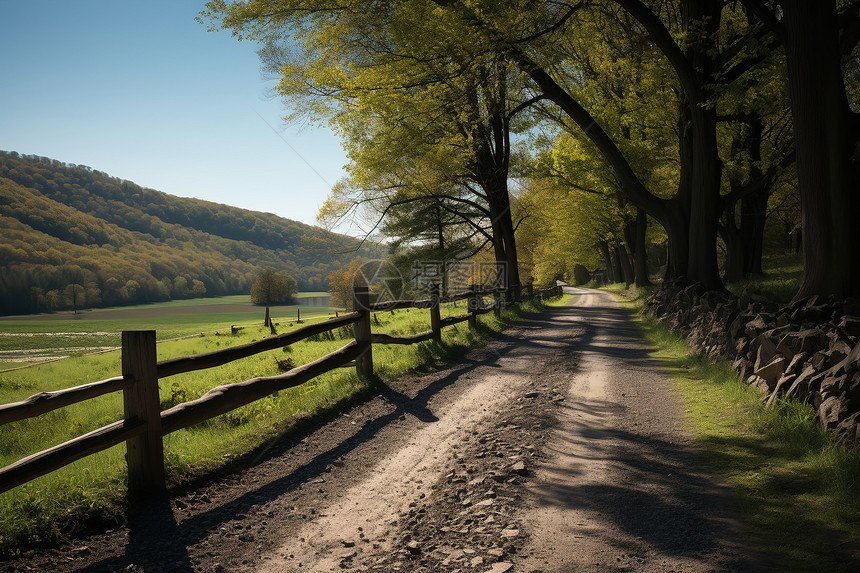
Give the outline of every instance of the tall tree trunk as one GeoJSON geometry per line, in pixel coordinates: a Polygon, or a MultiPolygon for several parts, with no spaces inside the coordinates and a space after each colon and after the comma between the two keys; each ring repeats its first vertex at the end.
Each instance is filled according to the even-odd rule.
{"type": "Polygon", "coordinates": [[[441,281],[441,296],[445,297],[448,296],[448,256],[445,248],[444,231],[441,209],[441,199],[437,198],[435,201],[435,213],[438,238],[439,260],[441,264],[441,270],[442,274],[441,281]]]}
{"type": "Polygon", "coordinates": [[[513,221],[510,206],[510,202],[506,183],[504,191],[499,200],[503,207],[502,212],[498,214],[498,226],[502,241],[503,241],[507,275],[507,280],[509,285],[520,285],[520,280],[518,264],[518,258],[513,221]]]}
{"type": "Polygon", "coordinates": [[[623,280],[628,287],[634,282],[633,269],[631,263],[629,254],[621,242],[617,242],[614,246],[614,251],[619,271],[619,278],[623,280]]]}
{"type": "Polygon", "coordinates": [[[598,244],[598,248],[602,256],[606,270],[606,281],[609,283],[615,283],[615,270],[607,241],[600,241],[598,244]]]}
{"type": "Polygon", "coordinates": [[[486,190],[490,199],[490,212],[493,237],[492,241],[497,265],[503,270],[506,289],[516,289],[520,282],[516,244],[514,230],[506,181],[496,181],[497,189],[490,188],[486,190]]]}
{"type": "Polygon", "coordinates": [[[717,123],[716,110],[710,100],[711,96],[709,84],[713,81],[715,50],[715,35],[718,29],[722,4],[721,0],[686,0],[681,3],[682,22],[688,37],[685,43],[684,54],[690,66],[691,77],[686,78],[687,88],[685,92],[690,124],[690,136],[686,140],[690,147],[689,158],[691,162],[690,175],[691,191],[687,277],[693,282],[700,283],[709,289],[724,290],[724,286],[720,277],[716,250],[720,212],[720,183],[723,169],[717,146],[717,123]]]}
{"type": "Polygon", "coordinates": [[[745,246],[740,232],[735,223],[735,212],[736,204],[733,204],[727,207],[721,227],[722,231],[721,235],[724,241],[726,249],[726,255],[724,273],[724,279],[726,283],[732,283],[744,279],[745,246]]]}
{"type": "Polygon", "coordinates": [[[769,187],[764,187],[741,200],[741,223],[740,232],[744,247],[743,258],[743,276],[758,275],[763,275],[762,261],[764,234],[767,212],[767,205],[769,193],[769,187]]]}
{"type": "MultiPolygon", "coordinates": [[[[716,249],[720,208],[720,196],[719,192],[722,164],[716,152],[716,122],[714,117],[703,117],[700,121],[703,125],[696,132],[694,147],[694,173],[693,184],[694,190],[691,203],[691,210],[687,276],[691,281],[700,283],[709,289],[720,290],[724,288],[719,272],[716,249]]],[[[701,110],[702,116],[713,116],[713,110],[701,110]]]]}
{"type": "Polygon", "coordinates": [[[764,229],[766,220],[768,199],[773,185],[774,173],[764,173],[761,168],[761,141],[764,131],[764,123],[759,117],[755,117],[748,122],[748,131],[746,139],[746,146],[751,160],[750,183],[758,186],[755,190],[743,196],[741,200],[741,217],[740,232],[744,250],[744,259],[743,270],[744,276],[763,274],[762,261],[764,234],[764,229]]]}
{"type": "Polygon", "coordinates": [[[688,261],[689,223],[689,212],[677,195],[671,204],[672,209],[667,209],[666,216],[663,226],[667,234],[667,259],[664,277],[665,281],[687,276],[688,261]]]}
{"type": "Polygon", "coordinates": [[[636,219],[625,226],[625,239],[629,248],[633,255],[633,268],[634,282],[637,287],[646,286],[651,284],[648,274],[648,265],[646,244],[647,224],[647,213],[642,209],[637,207],[637,214],[636,219]]]}
{"type": "Polygon", "coordinates": [[[797,167],[801,206],[804,271],[796,299],[816,294],[860,297],[860,199],[852,170],[852,157],[857,140],[852,127],[858,122],[848,106],[842,73],[835,0],[785,0],[782,4],[784,16],[786,55],[797,158],[797,167]]]}

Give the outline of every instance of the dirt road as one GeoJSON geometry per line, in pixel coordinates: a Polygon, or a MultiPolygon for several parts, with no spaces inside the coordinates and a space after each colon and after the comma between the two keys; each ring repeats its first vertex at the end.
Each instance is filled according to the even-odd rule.
{"type": "Polygon", "coordinates": [[[748,571],[756,567],[737,540],[743,537],[725,507],[726,494],[708,474],[682,429],[680,408],[623,310],[605,293],[572,289],[578,296],[571,306],[547,310],[439,373],[401,380],[344,413],[253,454],[216,480],[155,502],[127,528],[87,540],[74,551],[60,552],[9,567],[22,571],[28,566],[63,571],[253,571],[556,572],[579,571],[748,571]]]}

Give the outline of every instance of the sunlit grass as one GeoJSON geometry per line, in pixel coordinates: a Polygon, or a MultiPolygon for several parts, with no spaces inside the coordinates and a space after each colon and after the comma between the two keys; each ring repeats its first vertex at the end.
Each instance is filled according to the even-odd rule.
{"type": "MultiPolygon", "coordinates": [[[[212,470],[252,450],[322,412],[341,407],[357,395],[405,373],[429,371],[474,347],[520,318],[542,308],[538,303],[525,303],[505,310],[499,319],[490,312],[479,317],[479,327],[473,331],[464,322],[444,329],[442,343],[430,341],[410,346],[373,346],[375,380],[360,379],[353,368],[336,369],[294,389],[286,390],[190,428],[165,436],[165,459],[169,483],[175,485],[212,470]]],[[[53,544],[84,529],[104,527],[123,519],[126,511],[126,471],[123,446],[115,446],[0,495],[0,557],[53,544]]],[[[347,326],[280,350],[270,351],[218,367],[159,380],[162,409],[200,396],[215,386],[281,372],[283,368],[305,364],[352,341],[352,328],[347,326]]],[[[48,413],[37,418],[0,426],[0,465],[7,465],[21,458],[122,418],[122,395],[116,393],[48,413]]],[[[90,356],[82,356],[0,374],[0,404],[18,401],[40,391],[50,391],[120,375],[119,351],[90,356]]],[[[209,326],[203,336],[158,343],[158,360],[208,352],[261,339],[269,335],[269,330],[253,323],[234,333],[209,326]]],[[[371,321],[373,332],[404,336],[430,329],[428,309],[376,313],[371,321]]],[[[465,313],[465,305],[443,305],[443,317],[465,313]]],[[[303,325],[285,321],[277,325],[280,333],[303,325]]]]}
{"type": "MultiPolygon", "coordinates": [[[[196,335],[202,332],[228,331],[233,327],[256,327],[262,325],[265,309],[250,304],[249,295],[237,295],[225,297],[180,300],[116,308],[89,310],[74,315],[71,311],[22,317],[0,317],[0,372],[25,365],[42,363],[60,357],[88,355],[119,347],[122,330],[156,330],[159,341],[196,335]]],[[[300,312],[302,321],[334,315],[337,309],[326,306],[303,306],[304,302],[315,302],[313,298],[327,296],[327,293],[310,292],[297,294],[297,304],[270,307],[272,320],[287,327],[296,322],[300,312]]]]}
{"type": "MultiPolygon", "coordinates": [[[[860,545],[860,451],[836,444],[824,430],[810,405],[793,401],[777,401],[774,407],[765,407],[760,392],[742,383],[728,362],[711,360],[693,354],[683,340],[652,320],[639,316],[637,320],[647,340],[657,349],[654,353],[663,363],[684,406],[689,430],[701,446],[714,471],[733,488],[737,510],[741,515],[750,536],[750,546],[760,550],[768,567],[781,571],[854,571],[860,545]]],[[[623,303],[633,310],[641,310],[642,298],[623,303]]]]}

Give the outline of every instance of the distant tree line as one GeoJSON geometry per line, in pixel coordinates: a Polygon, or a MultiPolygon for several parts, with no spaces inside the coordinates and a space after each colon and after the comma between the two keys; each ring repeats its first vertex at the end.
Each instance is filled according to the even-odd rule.
{"type": "Polygon", "coordinates": [[[196,297],[248,293],[261,269],[268,268],[292,276],[301,290],[326,290],[328,274],[356,257],[357,240],[269,214],[253,212],[193,199],[182,199],[141,187],[83,166],[72,166],[47,158],[0,151],[0,314],[20,314],[77,308],[133,304],[196,297]],[[79,285],[85,291],[70,301],[65,292],[70,285],[79,285]]]}

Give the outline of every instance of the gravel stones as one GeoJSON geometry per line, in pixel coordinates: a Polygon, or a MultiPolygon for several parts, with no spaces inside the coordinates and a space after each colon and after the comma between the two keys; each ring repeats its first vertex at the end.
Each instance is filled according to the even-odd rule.
{"type": "Polygon", "coordinates": [[[517,507],[524,493],[529,471],[543,456],[542,452],[555,403],[551,389],[537,382],[535,390],[527,393],[510,410],[498,412],[469,435],[450,461],[448,473],[431,487],[427,496],[409,504],[409,510],[397,518],[400,528],[395,535],[396,540],[392,553],[365,554],[343,563],[342,568],[352,571],[460,572],[504,573],[514,568],[509,558],[521,552],[528,538],[517,507]]]}

